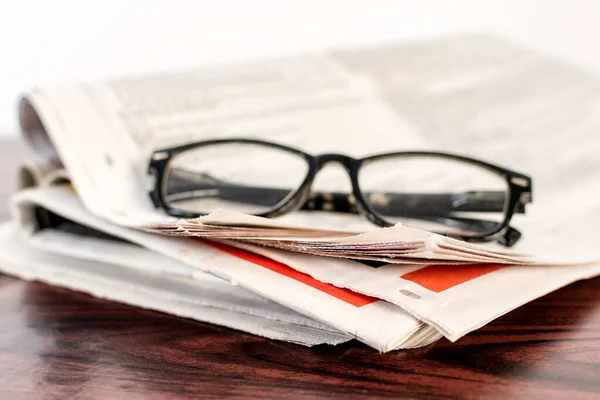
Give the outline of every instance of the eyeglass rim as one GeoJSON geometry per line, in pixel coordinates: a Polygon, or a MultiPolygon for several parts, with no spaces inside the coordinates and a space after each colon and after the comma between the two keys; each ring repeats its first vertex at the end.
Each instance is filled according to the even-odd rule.
{"type": "Polygon", "coordinates": [[[194,142],[156,150],[152,153],[148,167],[148,173],[155,176],[155,182],[154,189],[149,193],[152,201],[157,208],[161,208],[169,215],[182,218],[196,218],[207,214],[186,211],[169,205],[165,198],[166,182],[170,162],[178,155],[187,151],[210,145],[239,143],[260,145],[292,153],[305,159],[308,164],[307,175],[297,189],[268,210],[254,215],[261,217],[271,218],[291,212],[301,207],[306,200],[310,192],[310,187],[316,175],[325,163],[332,161],[340,161],[349,174],[352,185],[352,193],[355,197],[361,212],[373,223],[380,226],[390,226],[395,225],[376,211],[364,197],[359,184],[358,174],[363,164],[391,157],[403,157],[426,156],[442,158],[463,162],[484,168],[501,176],[507,182],[507,190],[503,221],[497,224],[497,228],[484,234],[462,235],[456,235],[460,238],[471,241],[492,241],[502,237],[510,229],[509,225],[517,207],[531,202],[532,180],[529,176],[479,159],[463,155],[437,151],[415,150],[393,152],[377,154],[358,159],[340,154],[330,154],[312,155],[298,149],[274,142],[249,138],[231,138],[227,139],[213,139],[194,142]]]}

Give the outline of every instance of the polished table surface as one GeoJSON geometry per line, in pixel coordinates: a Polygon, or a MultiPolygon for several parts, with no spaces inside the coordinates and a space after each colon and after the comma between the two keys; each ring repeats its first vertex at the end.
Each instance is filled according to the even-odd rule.
{"type": "MultiPolygon", "coordinates": [[[[354,342],[335,347],[321,346],[310,348],[269,340],[232,330],[140,309],[37,283],[25,282],[0,273],[0,398],[122,398],[237,397],[278,398],[384,397],[437,398],[600,398],[600,278],[576,283],[515,310],[455,343],[444,340],[425,348],[382,355],[359,343],[354,342]]],[[[0,194],[4,199],[14,188],[15,165],[25,152],[18,142],[0,141],[1,184],[0,194]]],[[[7,220],[8,214],[4,205],[0,217],[7,220]]]]}

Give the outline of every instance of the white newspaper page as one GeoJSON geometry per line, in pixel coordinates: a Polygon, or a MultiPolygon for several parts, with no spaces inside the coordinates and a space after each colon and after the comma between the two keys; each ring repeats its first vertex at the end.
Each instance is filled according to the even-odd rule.
{"type": "Polygon", "coordinates": [[[514,215],[512,224],[522,232],[523,236],[513,249],[518,252],[531,254],[548,259],[576,262],[600,258],[600,156],[600,77],[552,57],[529,50],[509,41],[489,36],[471,36],[335,53],[334,57],[354,73],[365,76],[379,88],[387,104],[411,123],[434,148],[468,155],[502,165],[533,177],[533,203],[527,206],[526,213],[514,215]]]}
{"type": "Polygon", "coordinates": [[[32,233],[35,229],[35,220],[32,207],[39,206],[80,224],[145,247],[161,254],[222,278],[293,310],[320,321],[383,352],[396,349],[423,346],[442,337],[436,329],[407,314],[399,307],[388,302],[323,283],[297,271],[287,265],[229,247],[211,244],[188,238],[175,238],[162,236],[122,227],[95,216],[85,209],[74,194],[63,187],[30,189],[16,194],[13,198],[16,215],[25,231],[32,233]]]}
{"type": "MultiPolygon", "coordinates": [[[[26,280],[35,280],[127,304],[228,327],[273,339],[286,341],[309,346],[321,344],[338,344],[351,339],[348,335],[341,334],[328,327],[242,289],[232,287],[229,283],[197,273],[194,278],[184,278],[178,273],[186,269],[172,259],[167,272],[163,269],[165,260],[147,250],[130,248],[124,251],[126,245],[91,239],[83,246],[89,246],[89,241],[95,241],[94,248],[98,251],[110,251],[114,259],[111,263],[57,254],[54,250],[73,240],[79,245],[82,241],[74,239],[64,241],[66,233],[46,230],[35,235],[32,242],[24,238],[16,225],[7,222],[0,226],[0,271],[26,280]],[[118,259],[117,255],[131,255],[136,252],[138,265],[132,268],[133,260],[118,259]],[[141,269],[142,261],[162,270],[162,274],[141,269]],[[39,250],[35,244],[51,249],[53,253],[39,250]],[[170,273],[177,270],[176,276],[170,273]]],[[[82,255],[83,250],[75,246],[78,252],[77,256],[82,255]]],[[[93,254],[86,252],[85,257],[93,254]]]]}
{"type": "MultiPolygon", "coordinates": [[[[23,133],[38,148],[47,148],[49,144],[39,144],[45,140],[54,145],[86,207],[95,214],[124,225],[134,226],[150,222],[169,220],[161,210],[155,210],[147,194],[154,182],[146,172],[151,152],[164,147],[217,138],[248,137],[268,140],[295,147],[314,154],[333,152],[357,156],[394,149],[421,148],[425,144],[406,122],[383,102],[371,82],[347,71],[344,66],[327,55],[310,55],[289,59],[152,76],[37,89],[23,99],[20,106],[20,116],[23,133]]],[[[326,181],[349,189],[347,176],[332,174],[326,181]]],[[[224,169],[231,161],[223,159],[224,169]]]]}

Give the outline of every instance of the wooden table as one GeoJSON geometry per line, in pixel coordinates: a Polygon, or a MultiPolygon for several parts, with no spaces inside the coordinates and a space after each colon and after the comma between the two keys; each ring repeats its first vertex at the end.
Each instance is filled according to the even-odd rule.
{"type": "MultiPolygon", "coordinates": [[[[272,341],[240,332],[131,307],[38,283],[29,283],[0,274],[0,398],[139,398],[218,397],[227,396],[270,398],[373,397],[526,398],[600,398],[600,278],[576,283],[518,309],[453,344],[444,339],[426,348],[383,355],[357,342],[335,347],[320,346],[312,348],[272,341]]],[[[3,179],[0,194],[6,195],[13,184],[14,166],[24,151],[17,142],[0,142],[0,162],[3,179]]]]}

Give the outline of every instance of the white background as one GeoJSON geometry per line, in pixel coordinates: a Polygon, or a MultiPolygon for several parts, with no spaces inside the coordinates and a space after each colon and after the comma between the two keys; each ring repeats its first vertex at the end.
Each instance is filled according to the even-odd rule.
{"type": "Polygon", "coordinates": [[[411,1],[357,0],[255,0],[251,1],[215,0],[105,0],[100,2],[55,0],[0,0],[0,135],[16,135],[15,100],[19,93],[35,84],[45,84],[167,69],[243,59],[255,59],[313,49],[340,47],[470,32],[492,32],[512,38],[536,48],[559,55],[585,67],[600,71],[600,2],[592,0],[545,1],[517,0],[476,1],[468,0],[411,1]]]}

